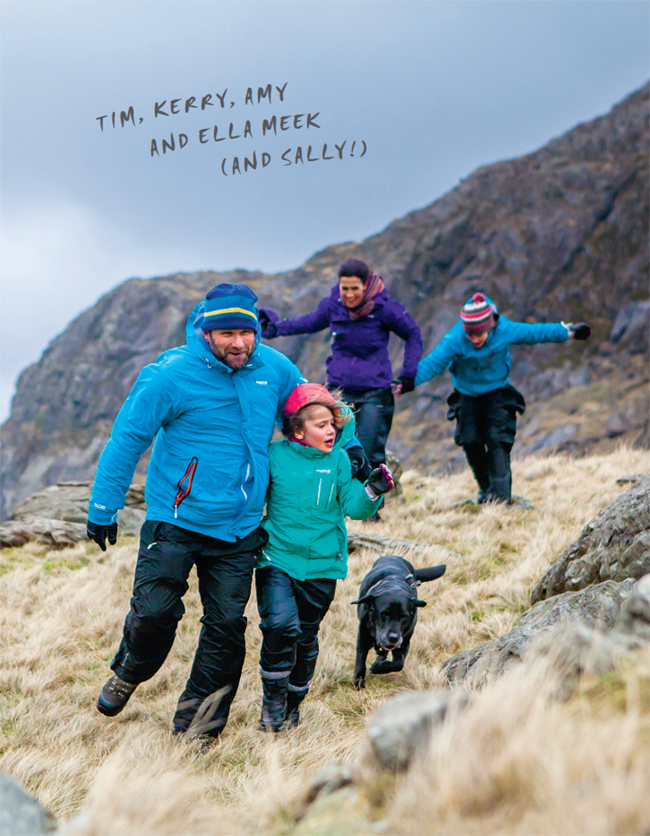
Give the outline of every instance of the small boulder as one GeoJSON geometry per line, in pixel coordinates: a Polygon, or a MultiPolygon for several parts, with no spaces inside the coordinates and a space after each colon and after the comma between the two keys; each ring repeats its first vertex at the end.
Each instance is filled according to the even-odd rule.
{"type": "Polygon", "coordinates": [[[434,730],[442,724],[452,705],[457,709],[463,709],[471,697],[467,693],[446,691],[405,692],[389,699],[370,719],[368,733],[373,752],[379,762],[384,769],[394,772],[406,770],[415,758],[427,750],[434,730]]]}
{"type": "Polygon", "coordinates": [[[0,772],[0,836],[40,836],[40,834],[50,834],[57,830],[57,825],[55,817],[43,807],[22,787],[20,783],[8,774],[0,772]]]}

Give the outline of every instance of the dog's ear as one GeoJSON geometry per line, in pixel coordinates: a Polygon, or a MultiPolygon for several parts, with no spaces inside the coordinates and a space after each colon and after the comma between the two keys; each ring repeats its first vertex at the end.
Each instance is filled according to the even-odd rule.
{"type": "Polygon", "coordinates": [[[419,599],[416,599],[415,604],[417,608],[421,608],[427,606],[427,602],[419,599]]]}
{"type": "Polygon", "coordinates": [[[365,604],[372,602],[374,600],[374,596],[370,595],[367,595],[357,600],[350,602],[352,605],[365,604]]]}

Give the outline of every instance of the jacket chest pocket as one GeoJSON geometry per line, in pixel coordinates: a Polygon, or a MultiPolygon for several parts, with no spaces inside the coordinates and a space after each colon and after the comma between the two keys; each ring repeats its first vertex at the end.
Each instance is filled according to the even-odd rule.
{"type": "Polygon", "coordinates": [[[336,483],[335,474],[327,468],[317,469],[314,475],[313,488],[313,505],[320,510],[331,508],[336,499],[336,483]]]}

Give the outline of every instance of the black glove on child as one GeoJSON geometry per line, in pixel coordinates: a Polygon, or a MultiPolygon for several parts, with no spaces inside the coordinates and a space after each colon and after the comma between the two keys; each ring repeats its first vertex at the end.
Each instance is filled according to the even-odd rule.
{"type": "Polygon", "coordinates": [[[563,323],[568,331],[569,338],[583,341],[588,339],[592,331],[591,327],[587,323],[581,322],[579,323],[563,323]]]}
{"type": "Polygon", "coordinates": [[[377,498],[391,491],[394,487],[394,480],[391,472],[386,465],[382,464],[371,472],[366,484],[366,488],[370,492],[377,498]]]}
{"type": "Polygon", "coordinates": [[[414,378],[404,376],[400,376],[399,380],[401,384],[401,389],[400,396],[413,391],[415,387],[414,382],[414,378]]]}
{"type": "Polygon", "coordinates": [[[111,546],[116,543],[118,526],[116,522],[109,525],[100,525],[87,521],[87,537],[98,545],[102,551],[106,551],[106,538],[111,546]]]}
{"type": "Polygon", "coordinates": [[[354,446],[345,449],[350,460],[352,476],[361,482],[365,482],[369,475],[372,469],[368,458],[361,446],[354,446]]]}

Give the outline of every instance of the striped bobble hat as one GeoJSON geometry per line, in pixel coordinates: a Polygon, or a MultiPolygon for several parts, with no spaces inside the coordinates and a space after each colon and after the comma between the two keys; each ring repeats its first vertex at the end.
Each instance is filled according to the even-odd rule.
{"type": "Polygon", "coordinates": [[[207,331],[218,329],[250,329],[258,332],[258,313],[254,303],[258,300],[257,296],[247,285],[224,282],[214,287],[207,293],[204,304],[202,330],[207,331]]]}
{"type": "Polygon", "coordinates": [[[483,293],[475,293],[469,301],[465,303],[461,309],[460,314],[463,329],[468,333],[472,333],[489,330],[494,326],[494,318],[495,308],[483,293]]]}

